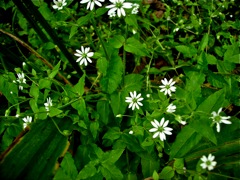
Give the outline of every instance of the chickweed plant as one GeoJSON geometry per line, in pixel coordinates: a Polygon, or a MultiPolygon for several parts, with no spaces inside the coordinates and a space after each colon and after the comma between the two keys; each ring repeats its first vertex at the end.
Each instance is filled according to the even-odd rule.
{"type": "Polygon", "coordinates": [[[240,125],[239,116],[240,96],[239,92],[240,72],[239,32],[240,26],[240,2],[235,0],[89,0],[6,0],[0,2],[0,66],[0,179],[83,179],[92,180],[183,179],[240,179],[240,125]]]}

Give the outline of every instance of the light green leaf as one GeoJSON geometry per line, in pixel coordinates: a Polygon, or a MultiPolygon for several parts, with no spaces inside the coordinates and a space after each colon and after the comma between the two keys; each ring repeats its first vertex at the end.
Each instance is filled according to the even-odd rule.
{"type": "Polygon", "coordinates": [[[120,128],[118,127],[113,127],[111,128],[104,134],[103,139],[106,139],[114,141],[115,140],[120,138],[121,134],[120,128]]]}
{"type": "Polygon", "coordinates": [[[208,43],[208,33],[204,34],[204,35],[200,43],[198,50],[201,51],[202,51],[207,47],[208,43]]]}
{"type": "Polygon", "coordinates": [[[39,84],[39,89],[51,89],[51,86],[52,82],[50,80],[46,79],[40,79],[39,84]]]}
{"type": "Polygon", "coordinates": [[[55,77],[59,70],[61,61],[59,61],[57,65],[53,68],[52,72],[50,73],[48,77],[51,79],[53,79],[55,77]]]}
{"type": "Polygon", "coordinates": [[[133,91],[140,91],[142,87],[143,82],[143,78],[144,78],[142,75],[138,74],[128,74],[130,75],[126,75],[124,78],[124,85],[123,89],[128,92],[133,91]]]}
{"type": "Polygon", "coordinates": [[[97,62],[97,68],[99,72],[103,74],[103,76],[106,76],[107,72],[108,64],[108,62],[105,57],[102,57],[98,59],[97,62]]]}
{"type": "Polygon", "coordinates": [[[235,63],[239,64],[240,62],[240,58],[239,47],[239,43],[235,43],[232,45],[228,46],[227,50],[224,54],[224,61],[228,62],[235,63]]]}
{"type": "Polygon", "coordinates": [[[97,173],[97,168],[96,170],[95,165],[97,165],[97,160],[95,161],[91,161],[86,165],[84,167],[79,173],[76,179],[78,180],[83,179],[87,179],[93,176],[97,173]]]}
{"type": "Polygon", "coordinates": [[[157,172],[154,170],[152,177],[153,177],[153,180],[159,180],[159,176],[157,172]]]}
{"type": "Polygon", "coordinates": [[[176,139],[172,145],[170,153],[170,159],[176,158],[180,158],[187,154],[191,149],[197,145],[202,138],[203,137],[199,134],[193,129],[187,125],[183,128],[182,129],[178,134],[176,138],[176,139]]]}
{"type": "Polygon", "coordinates": [[[39,88],[33,83],[30,89],[30,93],[29,91],[30,96],[34,97],[36,101],[38,99],[39,93],[39,88]]]}
{"type": "Polygon", "coordinates": [[[222,107],[225,97],[224,89],[220,90],[212,94],[206,99],[198,106],[197,111],[200,111],[205,113],[209,113],[209,115],[212,111],[216,111],[221,107],[222,107]]]}
{"type": "Polygon", "coordinates": [[[75,85],[73,89],[75,90],[73,91],[79,95],[77,96],[82,96],[84,93],[85,79],[85,73],[79,80],[77,84],[75,85]]]}
{"type": "Polygon", "coordinates": [[[113,164],[101,163],[101,164],[100,168],[99,168],[104,178],[105,177],[107,179],[112,180],[110,179],[115,180],[122,180],[123,178],[123,176],[120,170],[114,165],[113,164]]]}
{"type": "Polygon", "coordinates": [[[16,84],[7,82],[3,76],[0,76],[0,92],[4,93],[3,94],[11,104],[16,104],[18,101],[18,97],[17,99],[18,93],[18,89],[16,88],[18,88],[16,84]]]}
{"type": "Polygon", "coordinates": [[[107,101],[103,101],[101,100],[97,102],[97,112],[99,113],[100,117],[100,121],[106,125],[107,123],[108,125],[109,119],[109,115],[110,111],[109,102],[107,101]]]}
{"type": "Polygon", "coordinates": [[[71,28],[69,38],[70,40],[78,31],[78,26],[73,25],[71,28]]]}
{"type": "Polygon", "coordinates": [[[124,45],[124,50],[128,52],[130,52],[136,55],[143,56],[150,56],[149,53],[147,46],[139,41],[133,37],[129,38],[128,38],[125,47],[124,45]]]}
{"type": "Polygon", "coordinates": [[[37,101],[34,99],[30,99],[29,104],[33,112],[36,113],[38,112],[38,108],[37,101]]]}
{"type": "Polygon", "coordinates": [[[92,122],[91,122],[90,126],[90,130],[94,139],[98,138],[97,137],[99,127],[99,123],[96,121],[92,122]]]}
{"type": "Polygon", "coordinates": [[[129,96],[128,92],[124,91],[119,91],[121,92],[115,92],[111,94],[111,107],[115,117],[116,115],[120,114],[124,114],[125,110],[127,106],[127,103],[125,102],[125,98],[129,96]]]}
{"type": "Polygon", "coordinates": [[[60,110],[54,107],[50,107],[50,109],[49,116],[52,117],[53,117],[63,112],[61,111],[63,110],[60,110]]]}
{"type": "Polygon", "coordinates": [[[48,7],[48,4],[44,2],[42,2],[40,7],[38,9],[44,18],[44,19],[49,20],[50,20],[54,17],[52,13],[48,7]]]}
{"type": "Polygon", "coordinates": [[[181,45],[174,47],[178,50],[177,51],[181,52],[184,56],[185,57],[191,58],[193,56],[197,54],[197,50],[194,46],[190,46],[181,45]]]}
{"type": "Polygon", "coordinates": [[[124,37],[120,35],[118,35],[114,36],[114,37],[109,39],[109,45],[115,48],[116,48],[120,49],[118,48],[122,47],[123,43],[124,45],[125,39],[124,37]]]}
{"type": "Polygon", "coordinates": [[[166,168],[165,166],[159,175],[159,179],[170,179],[174,177],[174,171],[172,167],[168,166],[166,166],[166,168]]]}
{"type": "Polygon", "coordinates": [[[118,149],[114,150],[109,151],[111,152],[106,152],[102,158],[101,161],[103,163],[110,164],[114,164],[121,156],[124,151],[124,149],[118,149]]]}
{"type": "Polygon", "coordinates": [[[45,107],[40,107],[39,110],[38,118],[43,120],[44,119],[48,118],[47,117],[47,113],[45,107]]]}
{"type": "Polygon", "coordinates": [[[92,17],[93,15],[93,13],[91,12],[89,13],[85,16],[80,17],[77,21],[77,25],[80,27],[88,23],[92,17]]]}
{"type": "Polygon", "coordinates": [[[174,161],[174,162],[173,166],[177,173],[180,174],[184,174],[184,168],[183,170],[184,166],[184,160],[181,158],[176,158],[174,161]]]}

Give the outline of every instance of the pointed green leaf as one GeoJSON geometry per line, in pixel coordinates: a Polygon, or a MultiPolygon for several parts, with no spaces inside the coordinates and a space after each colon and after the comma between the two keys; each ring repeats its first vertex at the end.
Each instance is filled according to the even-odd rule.
{"type": "Polygon", "coordinates": [[[166,166],[166,168],[165,166],[159,175],[159,179],[170,179],[174,177],[174,171],[172,167],[168,166],[166,166]]]}
{"type": "Polygon", "coordinates": [[[129,38],[128,38],[125,47],[124,45],[124,50],[128,52],[130,52],[136,55],[141,56],[150,56],[149,53],[147,46],[139,41],[133,37],[129,38]]]}
{"type": "Polygon", "coordinates": [[[53,79],[55,77],[59,70],[61,61],[59,61],[57,65],[54,67],[52,71],[48,77],[51,79],[53,79]]]}
{"type": "Polygon", "coordinates": [[[160,167],[160,162],[157,157],[153,157],[152,155],[147,154],[143,157],[141,157],[141,163],[142,171],[144,178],[146,178],[152,176],[153,172],[155,171],[159,171],[160,167]]]}
{"type": "Polygon", "coordinates": [[[50,109],[49,116],[52,117],[53,117],[57,115],[62,113],[62,110],[60,110],[54,107],[51,107],[50,109]]]}
{"type": "Polygon", "coordinates": [[[107,101],[101,101],[101,100],[97,102],[97,112],[99,113],[100,117],[100,121],[106,125],[107,123],[108,125],[109,119],[109,115],[110,111],[109,102],[107,101]]]}
{"type": "Polygon", "coordinates": [[[133,91],[140,91],[142,87],[143,82],[143,78],[144,78],[142,75],[138,74],[128,74],[130,75],[126,75],[124,78],[124,85],[123,89],[128,92],[133,91]]]}
{"type": "Polygon", "coordinates": [[[198,50],[201,51],[202,51],[207,47],[208,43],[208,33],[204,34],[204,35],[200,43],[198,50]]]}

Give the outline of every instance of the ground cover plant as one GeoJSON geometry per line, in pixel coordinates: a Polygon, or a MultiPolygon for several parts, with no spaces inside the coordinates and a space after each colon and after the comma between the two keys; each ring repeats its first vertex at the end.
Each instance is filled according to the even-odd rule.
{"type": "Polygon", "coordinates": [[[5,0],[0,2],[0,40],[0,107],[0,175],[1,179],[93,179],[97,180],[106,179],[148,179],[240,179],[240,134],[239,113],[240,99],[239,89],[240,55],[239,49],[240,9],[240,2],[236,0],[133,0],[55,0],[51,1],[37,0],[5,0]]]}

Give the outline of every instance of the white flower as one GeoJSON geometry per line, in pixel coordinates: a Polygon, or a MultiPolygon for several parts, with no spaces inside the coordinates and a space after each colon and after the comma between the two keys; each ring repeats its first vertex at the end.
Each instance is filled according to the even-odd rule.
{"type": "Polygon", "coordinates": [[[165,110],[169,113],[172,113],[176,111],[176,106],[172,104],[170,104],[167,108],[167,110],[165,110]]]}
{"type": "Polygon", "coordinates": [[[81,4],[88,3],[87,5],[87,9],[93,10],[95,4],[99,6],[100,7],[103,5],[99,2],[104,2],[104,0],[83,0],[80,2],[81,4]]]}
{"type": "Polygon", "coordinates": [[[73,55],[80,57],[75,61],[77,62],[81,62],[79,63],[80,65],[85,64],[86,67],[89,61],[90,64],[91,62],[92,64],[92,60],[89,58],[91,57],[95,54],[93,52],[89,52],[90,50],[90,48],[88,47],[84,49],[83,45],[82,47],[81,45],[81,51],[77,49],[76,52],[78,52],[73,55]]]}
{"type": "Polygon", "coordinates": [[[18,118],[19,116],[19,114],[16,114],[15,117],[18,118]]]}
{"type": "Polygon", "coordinates": [[[208,168],[209,171],[214,169],[215,165],[216,167],[217,162],[215,161],[214,160],[215,157],[211,154],[209,154],[208,157],[204,156],[202,156],[201,160],[204,162],[199,165],[204,169],[208,168]]]}
{"type": "Polygon", "coordinates": [[[175,120],[179,122],[180,124],[185,125],[186,125],[187,122],[182,120],[182,117],[180,115],[176,115],[175,118],[175,120]]]}
{"type": "Polygon", "coordinates": [[[108,10],[108,15],[112,14],[113,12],[117,11],[117,13],[118,17],[125,16],[126,16],[125,10],[123,9],[128,9],[132,8],[132,3],[128,2],[123,2],[126,0],[108,0],[113,4],[106,6],[106,8],[110,8],[109,12],[108,10]]]}
{"type": "Polygon", "coordinates": [[[151,124],[155,127],[151,129],[150,128],[149,132],[155,132],[153,136],[153,138],[155,138],[159,136],[161,141],[162,141],[166,140],[166,136],[165,134],[169,135],[173,134],[169,131],[171,131],[174,129],[167,127],[167,126],[169,122],[169,120],[165,121],[164,117],[163,117],[160,122],[160,124],[155,118],[154,121],[151,121],[151,124]]]}
{"type": "Polygon", "coordinates": [[[134,3],[133,5],[132,3],[133,10],[132,8],[131,14],[137,14],[138,13],[139,5],[139,4],[134,3]]]}
{"type": "Polygon", "coordinates": [[[53,0],[53,1],[55,5],[51,6],[55,9],[56,9],[60,10],[64,8],[63,7],[67,5],[66,0],[53,0]]]}
{"type": "Polygon", "coordinates": [[[111,14],[108,14],[110,18],[113,17],[117,16],[116,15],[116,13],[115,12],[111,12],[111,14]]]}
{"type": "Polygon", "coordinates": [[[18,82],[19,84],[19,89],[22,90],[23,90],[23,86],[20,84],[26,84],[26,80],[24,76],[24,75],[23,71],[22,73],[17,73],[18,79],[15,81],[14,79],[13,82],[14,83],[18,82]]]}
{"type": "Polygon", "coordinates": [[[163,80],[160,81],[164,84],[160,86],[158,86],[162,89],[159,91],[164,92],[165,95],[169,94],[169,96],[171,96],[171,92],[175,92],[176,91],[176,87],[172,85],[176,84],[175,83],[172,78],[168,81],[165,77],[163,80]]]}
{"type": "Polygon", "coordinates": [[[32,117],[30,116],[25,117],[23,119],[24,122],[23,125],[24,130],[28,124],[32,122],[32,117]]]}
{"type": "Polygon", "coordinates": [[[49,109],[52,105],[52,101],[50,97],[48,99],[47,97],[47,102],[45,103],[44,104],[46,111],[49,111],[49,109]]]}
{"type": "Polygon", "coordinates": [[[138,94],[138,96],[135,90],[134,92],[130,92],[130,96],[132,97],[126,97],[126,98],[125,102],[130,103],[128,107],[129,108],[133,107],[132,108],[132,110],[134,110],[136,106],[137,109],[139,109],[139,105],[142,106],[144,105],[139,101],[142,101],[144,98],[141,97],[141,94],[138,94]]]}
{"type": "Polygon", "coordinates": [[[222,123],[227,124],[231,124],[231,121],[227,120],[231,118],[230,116],[220,116],[221,110],[222,112],[222,107],[218,110],[217,114],[214,110],[211,114],[212,114],[212,117],[209,118],[212,118],[214,123],[216,123],[216,126],[217,132],[220,132],[220,124],[222,123]]]}
{"type": "Polygon", "coordinates": [[[146,97],[149,98],[150,98],[151,95],[150,94],[146,94],[146,97]]]}
{"type": "Polygon", "coordinates": [[[22,66],[26,66],[26,63],[24,62],[23,61],[22,66]]]}
{"type": "Polygon", "coordinates": [[[133,134],[133,133],[132,129],[130,132],[129,130],[129,134],[133,134]]]}

